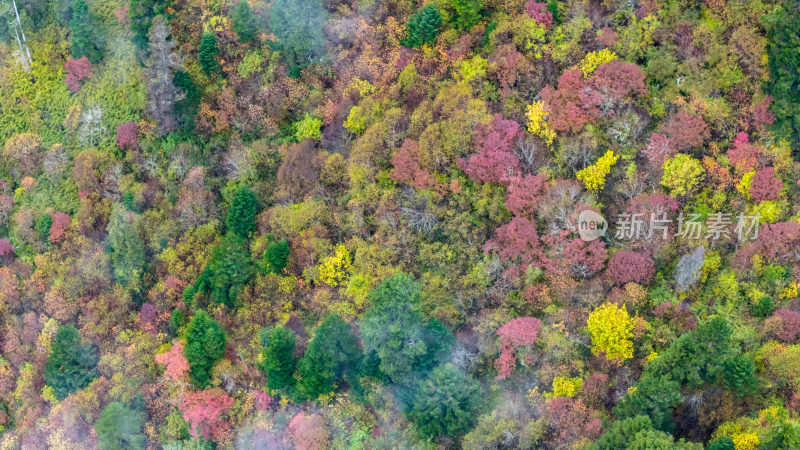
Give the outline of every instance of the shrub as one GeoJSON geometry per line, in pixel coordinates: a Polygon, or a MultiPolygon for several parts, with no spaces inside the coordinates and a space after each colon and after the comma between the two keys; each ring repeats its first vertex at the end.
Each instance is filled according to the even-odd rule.
{"type": "Polygon", "coordinates": [[[315,139],[320,139],[321,133],[322,120],[306,113],[303,119],[295,124],[295,139],[299,142],[306,138],[315,139]]]}

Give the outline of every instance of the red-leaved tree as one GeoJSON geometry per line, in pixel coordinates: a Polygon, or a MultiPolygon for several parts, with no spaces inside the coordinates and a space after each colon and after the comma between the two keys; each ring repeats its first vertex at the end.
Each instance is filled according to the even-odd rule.
{"type": "Polygon", "coordinates": [[[767,131],[769,125],[773,124],[775,120],[775,116],[770,107],[773,100],[771,96],[767,95],[760,101],[750,106],[750,114],[752,122],[752,126],[756,128],[759,132],[763,132],[767,131]]]}
{"type": "Polygon", "coordinates": [[[541,3],[534,0],[530,0],[525,4],[527,14],[539,24],[549,28],[553,23],[553,15],[548,9],[546,3],[541,3]]]}
{"type": "Polygon", "coordinates": [[[506,192],[505,203],[506,208],[515,215],[532,219],[536,208],[543,197],[547,188],[548,176],[542,172],[536,175],[528,174],[524,176],[516,176],[509,179],[506,192]]]}
{"type": "Polygon", "coordinates": [[[551,432],[551,442],[555,448],[568,448],[582,440],[596,440],[600,436],[602,429],[602,420],[596,416],[595,411],[587,407],[580,398],[557,397],[548,400],[542,409],[542,416],[548,424],[551,432]]]}
{"type": "Polygon", "coordinates": [[[458,162],[461,167],[474,183],[492,182],[496,183],[503,182],[508,178],[519,174],[521,168],[519,160],[513,152],[514,142],[522,133],[522,127],[515,121],[503,119],[501,115],[497,113],[489,125],[479,125],[473,138],[479,151],[467,159],[458,162]]]}
{"type": "Polygon", "coordinates": [[[497,252],[502,262],[508,264],[506,274],[513,278],[519,277],[532,264],[541,260],[543,256],[543,251],[536,228],[535,223],[523,217],[514,217],[510,222],[497,228],[492,238],[484,244],[484,253],[497,252]]]}
{"type": "Polygon", "coordinates": [[[691,115],[684,110],[680,110],[669,118],[664,130],[666,134],[671,140],[677,151],[683,151],[700,146],[710,136],[708,127],[703,118],[699,116],[691,115]]]}
{"type": "Polygon", "coordinates": [[[489,57],[489,64],[487,68],[487,72],[490,76],[495,78],[499,85],[500,89],[500,93],[504,98],[512,95],[520,69],[524,66],[525,57],[517,51],[515,45],[511,44],[506,44],[498,47],[489,57]]]}
{"type": "Polygon", "coordinates": [[[228,395],[220,388],[214,388],[201,391],[184,393],[180,402],[179,407],[184,419],[189,424],[189,432],[194,438],[201,437],[206,440],[219,435],[224,423],[223,414],[229,410],[233,405],[234,399],[228,395]]]}
{"type": "Polygon", "coordinates": [[[156,362],[165,366],[165,373],[172,381],[177,382],[191,368],[183,353],[183,345],[179,340],[175,340],[169,350],[169,351],[155,355],[155,362],[156,362]]]}
{"type": "Polygon", "coordinates": [[[287,427],[287,434],[296,450],[320,450],[326,448],[330,438],[330,433],[325,425],[321,416],[317,414],[307,414],[301,411],[291,420],[287,427]]]}
{"type": "Polygon", "coordinates": [[[8,239],[4,238],[0,240],[0,256],[13,255],[15,251],[14,247],[13,246],[8,239]]]}
{"type": "Polygon", "coordinates": [[[572,231],[564,230],[562,232],[548,235],[542,239],[547,246],[546,257],[543,262],[546,269],[553,273],[560,273],[579,278],[588,278],[592,276],[603,268],[607,259],[607,252],[604,241],[600,240],[585,241],[577,237],[570,237],[572,231]]]}
{"type": "Polygon", "coordinates": [[[606,110],[611,106],[623,100],[632,98],[636,95],[643,95],[647,93],[645,82],[645,74],[638,65],[618,60],[613,60],[599,66],[594,72],[591,77],[591,86],[602,96],[601,103],[602,109],[606,110]]]}
{"type": "Polygon", "coordinates": [[[392,164],[393,168],[390,174],[390,178],[397,182],[407,184],[413,186],[418,189],[429,189],[435,187],[436,183],[436,179],[429,173],[422,168],[419,162],[419,146],[416,140],[410,139],[405,139],[400,149],[395,152],[392,157],[392,164]]]}
{"type": "Polygon", "coordinates": [[[759,158],[761,154],[761,150],[757,147],[749,143],[749,136],[743,131],[738,133],[731,146],[726,153],[731,165],[733,165],[737,172],[742,173],[748,172],[756,167],[759,158]]]}
{"type": "Polygon", "coordinates": [[[648,283],[652,278],[655,272],[655,264],[653,260],[649,255],[626,250],[619,250],[611,259],[608,265],[607,272],[613,281],[619,284],[625,284],[631,282],[642,284],[648,283]]]}
{"type": "Polygon", "coordinates": [[[84,80],[89,77],[92,65],[86,56],[74,60],[72,57],[68,57],[64,67],[66,75],[65,80],[67,87],[73,92],[78,92],[84,80]]]}
{"type": "Polygon", "coordinates": [[[752,199],[758,202],[766,200],[773,200],[777,199],[783,187],[783,182],[775,176],[774,167],[767,167],[757,171],[752,178],[749,189],[749,193],[752,199]]]}
{"type": "Polygon", "coordinates": [[[501,354],[495,361],[495,366],[499,374],[497,379],[503,379],[508,377],[512,373],[516,366],[516,362],[518,358],[518,350],[523,349],[528,349],[535,344],[539,332],[541,327],[541,320],[531,317],[521,317],[509,321],[498,329],[497,335],[501,337],[501,354]]]}
{"type": "Polygon", "coordinates": [[[737,252],[737,258],[739,267],[746,267],[749,263],[753,255],[758,254],[770,261],[782,264],[791,264],[800,261],[800,224],[793,221],[767,224],[759,229],[757,239],[753,242],[748,243],[737,252]]]}
{"type": "Polygon", "coordinates": [[[791,343],[795,343],[800,335],[800,312],[788,309],[780,309],[775,311],[773,317],[780,321],[779,328],[776,334],[776,337],[783,342],[791,343]]]}
{"type": "Polygon", "coordinates": [[[136,122],[127,122],[119,125],[117,130],[116,141],[118,148],[129,151],[138,149],[139,144],[138,125],[136,122]]]}
{"type": "Polygon", "coordinates": [[[70,216],[62,212],[57,212],[52,215],[52,223],[49,232],[49,241],[52,243],[59,243],[65,238],[66,232],[70,226],[71,220],[70,216]]]}
{"type": "Polygon", "coordinates": [[[677,150],[666,135],[653,132],[650,141],[643,152],[649,164],[655,168],[661,168],[666,160],[675,154],[677,150]]]}
{"type": "Polygon", "coordinates": [[[592,122],[602,116],[598,107],[601,102],[601,95],[592,89],[585,89],[588,87],[582,78],[581,71],[577,68],[564,71],[559,78],[557,90],[549,86],[542,90],[540,96],[545,103],[547,111],[549,112],[548,121],[555,130],[561,132],[579,132],[585,124],[592,122]]]}

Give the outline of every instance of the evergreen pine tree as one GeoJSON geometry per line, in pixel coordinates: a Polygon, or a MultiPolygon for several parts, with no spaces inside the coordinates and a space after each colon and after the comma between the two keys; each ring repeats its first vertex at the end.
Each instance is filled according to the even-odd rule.
{"type": "Polygon", "coordinates": [[[132,40],[140,50],[147,50],[149,46],[149,36],[151,28],[155,22],[156,17],[165,13],[167,8],[166,1],[162,0],[131,0],[129,7],[128,14],[131,32],[133,36],[132,40]]]}
{"type": "Polygon", "coordinates": [[[209,383],[211,377],[210,373],[216,361],[224,356],[226,340],[225,333],[217,322],[212,319],[205,311],[199,310],[191,320],[185,332],[186,345],[184,349],[184,354],[191,367],[189,374],[194,385],[199,389],[205,388],[209,383]]]}
{"type": "Polygon", "coordinates": [[[202,36],[199,49],[198,59],[203,70],[208,74],[209,74],[219,71],[220,67],[217,57],[219,50],[217,46],[217,39],[213,32],[205,32],[202,36]]]}
{"type": "Polygon", "coordinates": [[[368,294],[372,307],[365,313],[360,325],[361,337],[367,354],[374,352],[380,360],[379,370],[396,382],[405,380],[410,374],[427,370],[448,353],[454,341],[451,333],[437,319],[425,324],[420,308],[421,286],[407,275],[399,273],[385,279],[368,294]]]}
{"type": "Polygon", "coordinates": [[[406,37],[401,40],[401,44],[410,48],[416,48],[435,41],[438,35],[442,22],[441,14],[435,5],[429,4],[422,8],[414,15],[409,20],[406,25],[406,37]]]}
{"type": "Polygon", "coordinates": [[[298,364],[298,387],[304,396],[310,399],[315,399],[320,395],[332,392],[335,384],[346,380],[353,381],[361,355],[358,339],[351,331],[351,327],[336,314],[332,314],[316,329],[314,337],[310,342],[304,356],[298,364]]]}
{"type": "Polygon", "coordinates": [[[247,0],[239,0],[234,8],[231,16],[233,23],[233,29],[238,35],[241,42],[246,43],[250,42],[255,37],[257,30],[254,15],[247,0]]]}
{"type": "Polygon", "coordinates": [[[264,272],[278,274],[286,267],[290,251],[289,243],[285,238],[279,241],[270,243],[267,247],[261,262],[264,272]]]}
{"type": "Polygon", "coordinates": [[[108,227],[109,234],[108,241],[110,249],[114,276],[123,286],[135,287],[145,264],[145,258],[144,243],[137,234],[138,217],[135,213],[125,210],[123,206],[117,203],[113,207],[110,221],[108,227]]]}
{"type": "Polygon", "coordinates": [[[788,139],[795,151],[800,150],[800,105],[796,100],[800,95],[800,39],[800,35],[797,31],[800,27],[800,0],[788,0],[777,7],[774,13],[767,16],[768,29],[767,33],[768,43],[767,49],[770,74],[769,80],[766,85],[766,90],[774,98],[771,107],[776,119],[773,125],[773,129],[777,137],[788,139]]]}
{"type": "Polygon", "coordinates": [[[261,369],[266,375],[268,388],[274,390],[282,390],[291,388],[295,383],[293,376],[297,363],[297,359],[294,355],[296,341],[294,333],[290,330],[282,326],[278,325],[270,329],[265,329],[262,335],[262,343],[263,347],[259,365],[261,369]]]}
{"type": "Polygon", "coordinates": [[[52,387],[56,398],[62,400],[70,394],[87,386],[98,376],[97,365],[99,358],[96,350],[93,346],[81,344],[81,336],[78,330],[72,325],[63,325],[58,328],[51,346],[51,352],[45,365],[44,374],[44,379],[48,386],[52,387]]]}
{"type": "Polygon", "coordinates": [[[280,40],[275,46],[282,52],[290,71],[290,76],[299,77],[301,69],[305,68],[310,62],[318,60],[324,55],[326,42],[322,32],[324,25],[328,18],[328,14],[321,0],[274,0],[270,12],[270,28],[280,40]]]}
{"type": "Polygon", "coordinates": [[[213,299],[230,307],[234,305],[240,289],[246,284],[253,272],[253,266],[250,254],[246,248],[244,240],[232,233],[228,233],[214,250],[208,265],[201,278],[194,286],[198,289],[209,292],[213,299]]]}
{"type": "Polygon", "coordinates": [[[409,410],[407,414],[409,418],[414,421],[420,434],[425,437],[446,435],[456,437],[468,431],[475,419],[480,400],[480,387],[474,379],[451,364],[445,364],[435,368],[427,378],[420,381],[413,393],[409,410]]]}
{"type": "Polygon", "coordinates": [[[102,45],[103,37],[101,30],[95,26],[88,10],[88,3],[84,0],[76,0],[72,7],[72,17],[69,23],[71,35],[72,53],[72,57],[76,59],[86,56],[92,64],[99,62],[103,55],[102,45]]]}
{"type": "Polygon", "coordinates": [[[256,217],[259,207],[259,203],[254,193],[247,187],[241,185],[234,193],[231,202],[231,206],[226,217],[226,226],[229,232],[232,232],[245,240],[255,228],[256,224],[256,217]]]}
{"type": "Polygon", "coordinates": [[[101,414],[94,426],[98,436],[98,447],[102,450],[125,449],[146,449],[146,436],[143,432],[145,421],[142,411],[131,408],[120,402],[115,401],[108,404],[101,414]]]}
{"type": "Polygon", "coordinates": [[[451,0],[450,3],[451,7],[457,12],[454,18],[455,27],[462,30],[470,30],[480,19],[481,3],[477,0],[451,0]]]}

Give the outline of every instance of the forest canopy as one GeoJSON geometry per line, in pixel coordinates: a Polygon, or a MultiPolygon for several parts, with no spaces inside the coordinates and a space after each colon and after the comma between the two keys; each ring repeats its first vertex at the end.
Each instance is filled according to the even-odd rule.
{"type": "Polygon", "coordinates": [[[266,449],[771,449],[800,448],[800,6],[800,0],[541,0],[184,0],[0,1],[0,448],[266,449]]]}

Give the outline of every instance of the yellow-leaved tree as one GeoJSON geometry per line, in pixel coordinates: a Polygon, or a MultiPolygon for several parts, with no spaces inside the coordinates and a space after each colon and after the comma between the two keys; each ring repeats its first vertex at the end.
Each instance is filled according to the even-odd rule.
{"type": "Polygon", "coordinates": [[[584,183],[586,189],[595,192],[601,190],[605,184],[607,175],[609,174],[611,169],[616,163],[619,158],[612,150],[608,150],[596,163],[581,170],[576,173],[577,178],[584,183]]]}
{"type": "Polygon", "coordinates": [[[532,134],[539,136],[546,144],[550,145],[556,137],[556,132],[547,121],[548,111],[544,108],[544,101],[538,100],[527,106],[528,131],[532,134]]]}
{"type": "Polygon", "coordinates": [[[606,48],[602,49],[603,50],[588,52],[579,65],[584,77],[587,77],[593,73],[600,65],[617,59],[617,55],[612,51],[606,48]]]}
{"type": "Polygon", "coordinates": [[[332,287],[337,287],[346,284],[346,283],[353,271],[350,253],[343,244],[338,244],[335,249],[334,254],[324,259],[319,268],[319,280],[325,283],[332,287]]]}
{"type": "Polygon", "coordinates": [[[633,348],[632,335],[633,323],[624,305],[620,308],[616,304],[608,302],[594,309],[588,318],[587,325],[591,334],[592,344],[592,350],[596,355],[603,351],[607,360],[623,361],[633,357],[633,348]]]}

